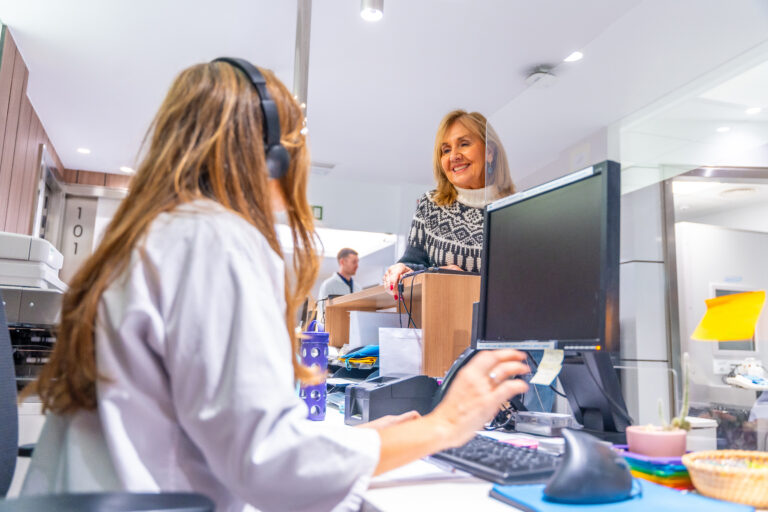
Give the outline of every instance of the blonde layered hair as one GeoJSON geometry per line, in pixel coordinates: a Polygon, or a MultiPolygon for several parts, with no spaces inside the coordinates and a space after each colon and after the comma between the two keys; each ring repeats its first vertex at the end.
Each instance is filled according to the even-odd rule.
{"type": "MultiPolygon", "coordinates": [[[[158,215],[200,198],[210,198],[239,215],[262,233],[275,253],[282,255],[275,229],[264,151],[262,115],[256,90],[244,74],[227,63],[216,62],[196,65],[181,72],[172,85],[148,132],[148,150],[133,179],[129,193],[106,230],[103,240],[93,254],[80,268],[63,297],[61,319],[52,356],[37,380],[24,393],[39,393],[44,409],[60,414],[97,408],[96,383],[101,377],[96,367],[94,334],[100,298],[109,285],[128,268],[131,254],[141,243],[153,221],[158,215]]],[[[269,92],[277,105],[283,144],[291,155],[290,167],[284,177],[279,179],[279,187],[284,197],[294,243],[293,267],[295,279],[286,279],[286,329],[297,354],[299,341],[293,330],[293,320],[297,306],[309,292],[318,270],[312,214],[306,196],[309,157],[305,137],[301,132],[304,118],[301,109],[288,90],[270,71],[262,69],[269,92]]],[[[297,378],[310,377],[309,371],[294,358],[294,372],[297,378]]]]}
{"type": "Polygon", "coordinates": [[[495,185],[495,195],[501,197],[515,193],[515,187],[511,178],[509,166],[506,154],[499,138],[494,129],[488,123],[486,118],[478,112],[469,113],[463,110],[454,110],[446,115],[441,121],[436,135],[433,156],[433,172],[437,186],[433,199],[438,206],[448,206],[456,200],[458,193],[456,189],[448,179],[441,163],[442,153],[442,146],[446,133],[454,123],[459,122],[486,145],[485,154],[489,153],[486,146],[490,146],[490,150],[494,156],[491,169],[486,161],[485,180],[491,179],[491,183],[485,183],[485,187],[495,185]]]}

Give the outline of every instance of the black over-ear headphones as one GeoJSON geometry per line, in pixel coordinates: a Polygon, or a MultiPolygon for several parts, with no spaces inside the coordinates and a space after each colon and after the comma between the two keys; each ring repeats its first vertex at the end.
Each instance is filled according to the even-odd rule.
{"type": "Polygon", "coordinates": [[[276,105],[267,91],[266,80],[257,67],[244,59],[227,57],[216,58],[213,62],[225,62],[242,71],[254,86],[260,99],[260,104],[263,120],[264,142],[265,156],[270,178],[280,178],[284,176],[289,168],[290,160],[289,153],[280,141],[280,128],[279,117],[276,105]]]}

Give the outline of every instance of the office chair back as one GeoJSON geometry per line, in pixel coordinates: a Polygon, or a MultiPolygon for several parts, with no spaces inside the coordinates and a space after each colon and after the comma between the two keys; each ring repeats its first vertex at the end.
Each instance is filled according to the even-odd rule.
{"type": "Polygon", "coordinates": [[[67,494],[36,496],[27,496],[17,499],[12,499],[0,502],[0,512],[37,512],[41,511],[72,512],[214,512],[214,503],[208,498],[202,495],[193,493],[142,493],[110,492],[106,493],[67,494]]]}
{"type": "Polygon", "coordinates": [[[6,496],[15,471],[18,448],[18,416],[16,379],[9,331],[5,313],[5,304],[0,293],[0,496],[6,496]]]}

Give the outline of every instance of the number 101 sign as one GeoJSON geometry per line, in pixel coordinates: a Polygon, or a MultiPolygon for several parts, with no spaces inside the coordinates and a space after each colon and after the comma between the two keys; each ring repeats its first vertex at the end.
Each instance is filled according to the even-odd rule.
{"type": "Polygon", "coordinates": [[[61,235],[60,250],[63,255],[63,266],[60,272],[60,278],[68,283],[80,266],[92,253],[93,245],[93,236],[97,207],[97,198],[68,196],[65,203],[63,225],[61,235]]]}

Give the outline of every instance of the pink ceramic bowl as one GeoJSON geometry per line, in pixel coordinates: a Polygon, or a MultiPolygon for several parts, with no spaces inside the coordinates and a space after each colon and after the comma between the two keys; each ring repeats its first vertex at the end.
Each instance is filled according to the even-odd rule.
{"type": "Polygon", "coordinates": [[[686,431],[681,429],[668,431],[662,430],[649,430],[644,426],[629,426],[626,430],[626,435],[629,451],[638,454],[654,457],[678,457],[683,455],[686,450],[686,431]]]}

